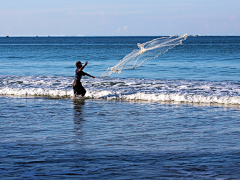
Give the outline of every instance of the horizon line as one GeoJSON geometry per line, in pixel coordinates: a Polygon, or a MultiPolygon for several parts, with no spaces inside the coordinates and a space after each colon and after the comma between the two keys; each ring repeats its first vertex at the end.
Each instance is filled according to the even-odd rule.
{"type": "MultiPolygon", "coordinates": [[[[88,36],[82,35],[0,35],[0,37],[134,37],[147,36],[145,37],[150,36],[173,36],[171,35],[86,35],[88,36]]],[[[195,34],[197,35],[188,35],[188,37],[192,37],[205,36],[240,36],[240,35],[228,34],[230,35],[210,35],[212,34],[201,35],[195,34]]],[[[181,35],[177,35],[177,34],[174,36],[183,36],[181,35]]]]}

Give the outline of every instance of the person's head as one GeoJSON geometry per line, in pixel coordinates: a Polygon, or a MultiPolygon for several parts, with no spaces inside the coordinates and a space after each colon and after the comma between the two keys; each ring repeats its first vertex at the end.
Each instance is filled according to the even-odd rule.
{"type": "Polygon", "coordinates": [[[79,61],[77,61],[75,65],[76,65],[77,68],[81,68],[82,67],[82,63],[79,61]]]}

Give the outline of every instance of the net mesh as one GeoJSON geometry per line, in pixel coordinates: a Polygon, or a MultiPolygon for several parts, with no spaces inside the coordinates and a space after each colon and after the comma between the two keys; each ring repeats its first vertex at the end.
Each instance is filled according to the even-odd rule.
{"type": "Polygon", "coordinates": [[[121,73],[122,70],[139,68],[146,60],[151,59],[157,58],[160,55],[164,53],[178,45],[182,45],[182,41],[186,40],[188,35],[186,34],[182,36],[174,36],[158,38],[152,40],[144,43],[143,44],[139,43],[136,45],[140,48],[134,50],[129,54],[124,57],[118,64],[112,67],[107,69],[107,71],[103,73],[102,77],[109,76],[114,72],[117,73],[121,73]]]}

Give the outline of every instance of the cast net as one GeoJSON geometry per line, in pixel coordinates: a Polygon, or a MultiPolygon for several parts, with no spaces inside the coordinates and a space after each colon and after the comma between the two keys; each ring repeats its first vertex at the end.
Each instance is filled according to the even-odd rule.
{"type": "Polygon", "coordinates": [[[160,55],[164,53],[178,45],[181,45],[183,41],[187,39],[188,35],[186,34],[182,36],[174,36],[158,38],[152,40],[144,43],[143,44],[139,43],[136,45],[140,48],[134,50],[129,54],[124,57],[118,64],[112,67],[107,69],[107,71],[102,74],[103,77],[108,76],[110,76],[113,72],[117,73],[121,73],[122,70],[139,68],[146,60],[151,59],[157,58],[160,55]]]}

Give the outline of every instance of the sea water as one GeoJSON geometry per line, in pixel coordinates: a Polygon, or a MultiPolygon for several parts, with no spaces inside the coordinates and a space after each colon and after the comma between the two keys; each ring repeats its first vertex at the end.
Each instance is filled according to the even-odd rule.
{"type": "Polygon", "coordinates": [[[108,77],[100,77],[108,68],[114,66],[126,55],[138,48],[136,43],[142,43],[159,37],[18,37],[0,38],[0,149],[0,173],[1,179],[232,179],[240,178],[239,168],[240,162],[239,148],[240,142],[240,120],[239,116],[240,108],[240,37],[207,37],[190,37],[180,45],[155,59],[147,60],[142,67],[132,70],[125,70],[120,74],[115,73],[108,77]],[[75,62],[80,60],[82,62],[89,61],[84,71],[97,78],[83,77],[82,82],[87,91],[85,100],[73,100],[72,83],[74,79],[75,62]]]}

